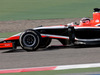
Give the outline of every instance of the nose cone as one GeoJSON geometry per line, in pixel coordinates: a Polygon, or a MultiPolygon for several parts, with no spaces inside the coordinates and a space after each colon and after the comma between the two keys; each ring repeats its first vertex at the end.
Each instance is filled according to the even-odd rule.
{"type": "Polygon", "coordinates": [[[8,38],[4,39],[4,41],[11,40],[19,40],[19,38],[21,34],[22,33],[18,33],[18,34],[12,36],[8,38]]]}

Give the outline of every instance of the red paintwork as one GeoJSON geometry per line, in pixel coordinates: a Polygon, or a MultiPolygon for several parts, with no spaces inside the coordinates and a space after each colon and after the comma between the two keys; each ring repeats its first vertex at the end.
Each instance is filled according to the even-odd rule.
{"type": "Polygon", "coordinates": [[[41,37],[43,38],[48,37],[43,35],[41,37]]]}
{"type": "Polygon", "coordinates": [[[13,44],[11,43],[0,43],[0,48],[12,48],[13,46],[13,44]]]}
{"type": "Polygon", "coordinates": [[[10,37],[4,40],[4,41],[11,40],[19,40],[19,37],[21,36],[12,36],[14,37],[10,37]]]}
{"type": "Polygon", "coordinates": [[[51,36],[48,38],[55,38],[64,39],[66,38],[61,37],[57,37],[51,36]]]}
{"type": "Polygon", "coordinates": [[[94,12],[93,15],[93,20],[89,20],[91,21],[87,23],[80,23],[78,27],[85,27],[83,26],[88,27],[97,27],[95,25],[100,23],[100,12],[94,12]]]}

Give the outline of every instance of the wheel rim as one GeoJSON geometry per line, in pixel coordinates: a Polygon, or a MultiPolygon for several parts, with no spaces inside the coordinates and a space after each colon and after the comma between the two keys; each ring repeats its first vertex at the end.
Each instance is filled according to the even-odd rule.
{"type": "Polygon", "coordinates": [[[36,41],[36,39],[34,35],[32,34],[28,34],[24,36],[23,41],[24,45],[29,46],[30,46],[30,47],[35,45],[36,41]]]}

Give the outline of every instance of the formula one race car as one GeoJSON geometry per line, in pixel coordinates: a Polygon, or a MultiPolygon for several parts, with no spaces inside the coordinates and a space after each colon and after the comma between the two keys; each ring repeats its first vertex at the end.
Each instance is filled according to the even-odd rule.
{"type": "Polygon", "coordinates": [[[88,18],[83,18],[80,20],[80,24],[73,23],[69,23],[66,25],[49,26],[43,27],[41,27],[43,26],[35,28],[26,30],[25,31],[15,35],[3,40],[3,41],[0,42],[0,48],[11,48],[16,49],[17,46],[21,46],[24,50],[29,51],[34,51],[38,49],[39,48],[44,48],[48,46],[51,42],[52,39],[56,39],[60,41],[63,45],[69,45],[67,44],[72,45],[93,45],[100,44],[100,10],[99,8],[95,8],[93,14],[93,20],[91,20],[88,18]]]}

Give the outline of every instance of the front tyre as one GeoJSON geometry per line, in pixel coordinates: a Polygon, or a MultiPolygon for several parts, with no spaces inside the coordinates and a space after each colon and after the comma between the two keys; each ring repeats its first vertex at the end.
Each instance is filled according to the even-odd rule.
{"type": "Polygon", "coordinates": [[[36,51],[38,48],[40,43],[41,37],[39,33],[37,31],[33,30],[27,30],[21,34],[19,41],[22,48],[27,51],[36,51]]]}

